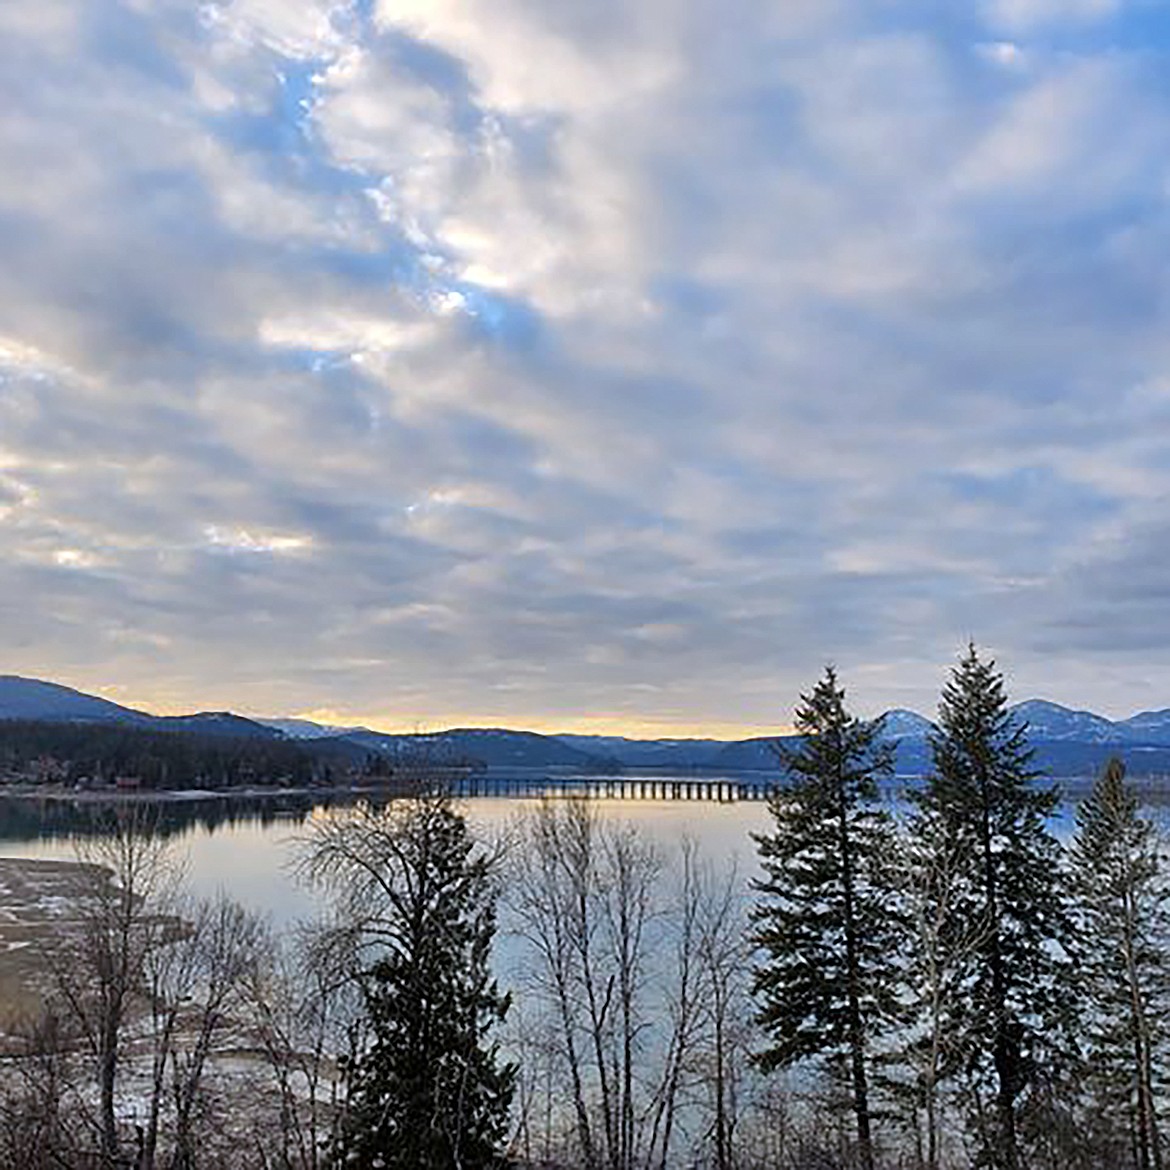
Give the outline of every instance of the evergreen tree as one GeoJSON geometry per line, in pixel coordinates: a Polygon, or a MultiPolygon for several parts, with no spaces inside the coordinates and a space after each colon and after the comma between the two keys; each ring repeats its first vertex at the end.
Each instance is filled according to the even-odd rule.
{"type": "Polygon", "coordinates": [[[345,1069],[347,1119],[336,1163],[363,1168],[465,1170],[505,1165],[501,1152],[513,1089],[515,1067],[502,1064],[491,1034],[504,1018],[510,1002],[491,977],[489,960],[495,929],[495,900],[490,859],[474,845],[465,822],[444,793],[432,793],[393,802],[385,811],[358,810],[354,816],[321,822],[305,862],[310,875],[331,882],[339,897],[339,936],[350,941],[370,1039],[345,1069]]]}
{"type": "Polygon", "coordinates": [[[935,768],[917,797],[918,817],[912,831],[921,844],[970,859],[952,894],[954,928],[940,931],[942,946],[961,938],[963,950],[941,956],[953,972],[955,991],[943,1006],[952,1071],[962,1073],[972,1089],[981,1147],[981,1164],[1000,1170],[1018,1170],[1021,1165],[1020,1105],[1026,1089],[1039,1089],[1058,1072],[1067,969],[1068,921],[1059,873],[1059,845],[1045,826],[1059,799],[1055,787],[1037,787],[1025,728],[1009,712],[1001,674],[971,646],[952,673],[941,697],[937,732],[931,738],[935,768]],[[988,1093],[992,1098],[990,1117],[983,1105],[988,1093]]]}
{"type": "Polygon", "coordinates": [[[879,779],[893,771],[891,746],[880,742],[880,722],[862,722],[848,713],[834,670],[830,666],[811,694],[802,696],[795,722],[801,741],[796,749],[779,748],[788,779],[769,801],[775,830],[755,837],[765,875],[753,884],[761,898],[753,911],[754,941],[763,956],[754,973],[754,989],[760,1004],[758,1019],[772,1042],[757,1058],[766,1071],[787,1066],[818,1057],[847,1083],[856,1126],[858,1159],[863,1170],[874,1166],[870,1095],[871,1065],[876,1044],[896,1014],[898,918],[891,865],[897,848],[889,816],[875,807],[879,779]]]}
{"type": "Polygon", "coordinates": [[[1086,992],[1082,1016],[1088,1035],[1087,1081],[1098,1124],[1097,1139],[1108,1152],[1111,1165],[1139,1170],[1160,1170],[1163,1164],[1157,1105],[1158,1078],[1167,1056],[1167,1034],[1162,1024],[1167,1008],[1170,919],[1156,827],[1138,815],[1138,798],[1126,784],[1124,764],[1111,758],[1077,813],[1078,828],[1070,853],[1079,941],[1079,968],[1086,992]]]}

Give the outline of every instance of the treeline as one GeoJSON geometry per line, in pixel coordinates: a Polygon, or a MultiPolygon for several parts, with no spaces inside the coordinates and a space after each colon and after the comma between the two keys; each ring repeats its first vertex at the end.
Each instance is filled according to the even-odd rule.
{"type": "Polygon", "coordinates": [[[1114,759],[1078,809],[1075,829],[1065,845],[1052,832],[1060,793],[1034,769],[1025,729],[1011,716],[1001,674],[970,647],[941,695],[930,772],[896,811],[882,797],[894,760],[880,723],[853,718],[832,668],[800,702],[796,739],[776,747],[784,781],[770,802],[772,830],[754,837],[760,869],[749,885],[713,872],[688,845],[670,870],[632,829],[605,825],[583,807],[544,808],[522,834],[509,899],[512,927],[526,948],[517,1009],[529,1042],[520,1051],[519,1133],[524,1164],[627,1169],[656,1166],[876,1168],[1034,1170],[1153,1170],[1165,1164],[1170,980],[1170,920],[1164,845],[1114,759]]]}
{"type": "Polygon", "coordinates": [[[225,788],[256,784],[305,785],[328,776],[337,763],[319,759],[296,743],[276,736],[213,735],[187,731],[161,731],[119,724],[0,720],[0,778],[71,784],[85,782],[101,785],[130,781],[143,789],[225,788]]]}
{"type": "Polygon", "coordinates": [[[905,809],[890,809],[878,788],[893,766],[879,723],[855,719],[832,669],[801,699],[797,740],[778,748],[783,770],[751,875],[685,841],[667,854],[637,829],[580,800],[548,801],[522,814],[499,841],[478,840],[440,786],[388,804],[317,818],[298,848],[298,873],[328,895],[329,914],[312,926],[277,936],[227,902],[190,908],[177,901],[166,846],[129,819],[86,846],[86,858],[112,871],[44,955],[51,978],[45,1014],[10,1051],[0,1083],[0,1164],[39,1167],[489,1168],[791,1170],[1156,1170],[1165,1163],[1169,925],[1164,851],[1116,760],[1103,770],[1066,844],[1051,832],[1059,794],[1034,771],[1025,733],[1009,713],[1001,675],[970,648],[941,696],[930,772],[905,809]]]}

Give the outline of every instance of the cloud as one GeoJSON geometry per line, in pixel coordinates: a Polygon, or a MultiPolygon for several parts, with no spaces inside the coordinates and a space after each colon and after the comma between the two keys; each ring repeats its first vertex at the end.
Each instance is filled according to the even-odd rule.
{"type": "Polygon", "coordinates": [[[870,711],[896,703],[927,707],[955,648],[972,634],[996,648],[1023,687],[1107,709],[1170,694],[1170,673],[1133,632],[1157,579],[1158,518],[1170,486],[1165,295],[1167,103],[1159,45],[1126,50],[1121,9],[1102,3],[991,3],[945,25],[925,3],[889,12],[856,2],[619,5],[501,1],[158,4],[15,0],[0,11],[0,65],[9,96],[0,122],[0,616],[12,668],[175,706],[380,713],[386,722],[610,720],[615,726],[784,723],[793,696],[832,658],[870,711]]]}
{"type": "Polygon", "coordinates": [[[1047,25],[1089,23],[1103,21],[1115,16],[1123,9],[1124,0],[986,0],[984,7],[990,22],[997,27],[1012,31],[1026,31],[1047,25]]]}

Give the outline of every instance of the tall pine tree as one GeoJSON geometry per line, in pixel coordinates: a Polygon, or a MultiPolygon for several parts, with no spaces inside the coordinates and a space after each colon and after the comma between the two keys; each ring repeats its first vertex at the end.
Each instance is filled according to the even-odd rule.
{"type": "Polygon", "coordinates": [[[491,1034],[504,1018],[510,998],[500,993],[489,967],[495,927],[495,894],[489,858],[475,846],[465,821],[442,791],[396,801],[384,812],[362,807],[348,817],[319,821],[305,864],[309,874],[330,884],[338,896],[338,937],[348,943],[365,1013],[369,1041],[345,1070],[347,1123],[334,1159],[339,1165],[390,1170],[477,1170],[505,1165],[501,1152],[513,1089],[514,1067],[502,1063],[491,1034]]]}
{"type": "Polygon", "coordinates": [[[857,720],[845,708],[845,695],[831,666],[809,696],[803,694],[796,720],[800,746],[779,749],[788,778],[770,800],[774,831],[755,837],[765,875],[753,884],[760,897],[753,911],[754,941],[762,956],[753,976],[759,1006],[758,1019],[772,1042],[757,1058],[765,1070],[785,1067],[819,1057],[848,1085],[856,1127],[858,1161],[863,1170],[874,1168],[870,1069],[875,1046],[897,1012],[896,965],[898,930],[892,863],[897,848],[889,816],[876,807],[879,779],[893,772],[893,754],[880,740],[880,723],[857,720]]]}
{"type": "Polygon", "coordinates": [[[1077,813],[1078,828],[1070,853],[1079,941],[1079,969],[1085,992],[1083,1019],[1088,1033],[1086,1083],[1096,1121],[1096,1141],[1110,1165],[1145,1170],[1162,1170],[1163,1146],[1158,1117],[1158,1090],[1168,1054],[1168,1037],[1163,1022],[1170,1007],[1170,912],[1156,826],[1139,815],[1137,796],[1126,783],[1124,765],[1116,758],[1110,760],[1077,813]]]}
{"type": "Polygon", "coordinates": [[[954,1067],[971,1087],[981,1146],[981,1164],[1000,1170],[1021,1170],[1020,1108],[1023,1095],[1054,1071],[1066,992],[1068,921],[1059,873],[1059,846],[1045,824],[1059,800],[1056,788],[1038,785],[1024,726],[1009,712],[1002,676],[991,661],[982,661],[972,644],[951,674],[940,701],[937,731],[931,738],[934,768],[917,800],[917,837],[928,849],[932,843],[968,860],[953,892],[953,915],[976,930],[942,931],[941,940],[963,938],[963,951],[943,958],[956,968],[957,993],[947,998],[945,1026],[954,1067]]]}

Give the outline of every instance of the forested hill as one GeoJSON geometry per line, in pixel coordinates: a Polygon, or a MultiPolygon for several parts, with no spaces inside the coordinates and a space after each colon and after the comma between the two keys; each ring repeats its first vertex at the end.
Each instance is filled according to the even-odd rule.
{"type": "Polygon", "coordinates": [[[193,782],[202,787],[233,786],[254,775],[259,783],[308,782],[300,778],[329,781],[373,771],[385,773],[404,761],[413,767],[421,759],[457,767],[511,769],[570,769],[589,772],[611,772],[617,767],[612,759],[577,748],[558,739],[528,731],[470,728],[418,734],[386,734],[362,728],[325,727],[302,720],[259,721],[228,712],[204,712],[182,716],[156,716],[47,681],[0,675],[0,744],[9,744],[9,774],[27,769],[41,751],[47,752],[55,770],[74,778],[92,775],[100,752],[101,774],[116,773],[141,780],[144,786],[181,787],[193,782]],[[204,775],[222,780],[198,781],[204,775]]]}
{"type": "MultiPolygon", "coordinates": [[[[140,771],[142,784],[177,787],[192,783],[233,785],[250,776],[265,784],[286,777],[291,784],[386,766],[404,758],[436,758],[491,770],[550,769],[600,773],[629,770],[733,772],[778,769],[774,736],[731,741],[692,738],[643,740],[614,736],[567,734],[556,736],[503,728],[459,728],[430,733],[390,734],[357,727],[325,726],[301,719],[253,719],[224,711],[160,717],[47,681],[0,675],[0,742],[18,767],[27,767],[37,744],[73,777],[91,775],[98,760],[102,774],[140,771]]],[[[1123,756],[1133,777],[1170,776],[1170,710],[1150,711],[1119,721],[1040,700],[1028,700],[1012,709],[1028,725],[1037,767],[1059,777],[1094,776],[1112,754],[1123,756]]],[[[904,776],[923,775],[930,767],[930,722],[914,711],[894,710],[885,714],[885,736],[897,744],[897,771],[904,776]]]]}
{"type": "Polygon", "coordinates": [[[182,727],[166,731],[119,723],[0,720],[0,781],[99,786],[117,785],[156,789],[216,789],[257,785],[305,786],[328,779],[331,773],[351,762],[335,755],[332,760],[322,744],[312,753],[283,737],[205,732],[182,727]]]}

